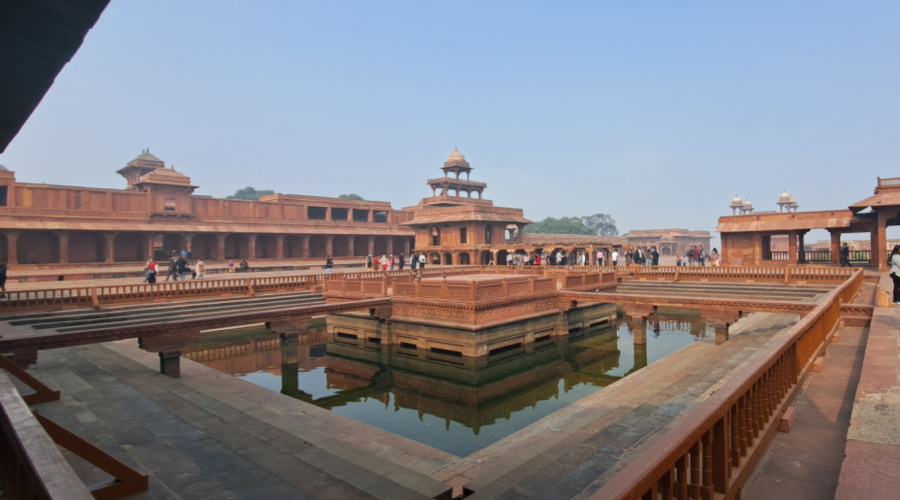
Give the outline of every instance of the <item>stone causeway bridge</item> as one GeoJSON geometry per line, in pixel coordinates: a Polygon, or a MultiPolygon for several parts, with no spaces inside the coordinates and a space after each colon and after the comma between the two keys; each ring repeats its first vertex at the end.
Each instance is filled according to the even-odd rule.
{"type": "MultiPolygon", "coordinates": [[[[795,413],[792,405],[810,376],[822,369],[827,349],[845,328],[867,328],[889,304],[889,283],[860,269],[824,267],[784,268],[571,267],[555,268],[456,266],[414,271],[214,279],[155,284],[110,284],[11,291],[0,302],[0,363],[17,381],[0,375],[4,456],[0,477],[4,490],[45,498],[121,498],[147,490],[165,474],[66,428],[86,431],[75,421],[64,427],[49,415],[67,416],[65,389],[83,390],[62,380],[84,361],[99,362],[104,374],[148,395],[157,405],[169,400],[162,395],[173,389],[228,413],[237,410],[280,439],[261,438],[258,447],[240,453],[255,463],[296,441],[299,451],[283,458],[301,470],[315,468],[316,459],[328,458],[335,470],[315,469],[330,478],[319,491],[292,482],[287,471],[273,474],[310,498],[337,492],[403,498],[493,498],[537,495],[556,498],[738,498],[778,430],[791,429],[795,413]],[[586,303],[617,303],[635,332],[634,344],[647,343],[645,322],[659,309],[693,309],[716,328],[716,340],[676,352],[567,409],[467,457],[455,457],[306,405],[240,389],[238,397],[202,365],[180,363],[181,353],[203,331],[245,324],[262,324],[286,341],[304,335],[314,317],[356,310],[388,323],[394,315],[392,302],[398,293],[407,300],[470,300],[477,308],[547,296],[553,297],[560,317],[586,303]],[[83,457],[114,480],[89,488],[52,443],[83,457]],[[505,277],[481,282],[465,282],[465,277],[482,273],[505,277]],[[65,364],[38,362],[38,351],[53,353],[49,359],[69,359],[65,364]],[[154,366],[170,377],[146,378],[154,366]],[[139,338],[140,347],[118,341],[139,338]],[[696,374],[695,366],[706,366],[708,373],[696,374]],[[276,415],[296,415],[289,423],[276,415]],[[146,357],[157,352],[158,362],[146,357]]],[[[208,408],[167,406],[168,410],[223,443],[246,427],[216,429],[201,423],[208,408]]],[[[850,453],[843,466],[849,471],[860,465],[850,453]]],[[[92,380],[88,370],[78,380],[92,380]]]]}

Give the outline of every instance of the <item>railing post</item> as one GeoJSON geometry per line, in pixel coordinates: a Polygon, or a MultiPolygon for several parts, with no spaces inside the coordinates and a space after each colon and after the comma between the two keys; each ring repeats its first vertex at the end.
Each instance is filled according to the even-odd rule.
{"type": "Polygon", "coordinates": [[[93,309],[97,310],[101,308],[100,307],[97,287],[93,287],[91,290],[91,295],[92,305],[93,309]]]}
{"type": "Polygon", "coordinates": [[[252,285],[252,280],[249,278],[245,278],[245,287],[247,288],[247,292],[249,296],[253,296],[256,294],[252,285]]]}
{"type": "Polygon", "coordinates": [[[784,282],[785,285],[788,285],[790,281],[791,269],[790,267],[784,267],[785,271],[784,282]]]}

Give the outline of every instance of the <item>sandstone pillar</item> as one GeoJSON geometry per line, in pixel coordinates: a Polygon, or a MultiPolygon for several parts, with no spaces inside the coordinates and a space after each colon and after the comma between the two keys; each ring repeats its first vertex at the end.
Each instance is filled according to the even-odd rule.
{"type": "Polygon", "coordinates": [[[871,254],[871,261],[870,265],[875,266],[882,272],[887,271],[889,267],[886,261],[887,258],[886,251],[887,244],[886,239],[886,230],[888,214],[880,209],[877,213],[877,226],[876,231],[872,234],[870,256],[871,254]]]}
{"type": "Polygon", "coordinates": [[[373,236],[368,236],[368,242],[367,240],[368,248],[368,254],[374,256],[374,248],[375,237],[373,236]]]}
{"type": "Polygon", "coordinates": [[[160,364],[160,373],[168,376],[171,378],[180,378],[180,350],[173,350],[171,351],[161,351],[158,353],[160,364]]]}
{"type": "Polygon", "coordinates": [[[830,229],[829,228],[830,238],[831,265],[836,266],[840,266],[840,252],[841,234],[838,230],[830,229]]]}
{"type": "Polygon", "coordinates": [[[6,231],[7,245],[7,259],[9,264],[12,265],[18,264],[17,255],[17,238],[20,232],[16,231],[6,231]]]}
{"type": "Polygon", "coordinates": [[[807,262],[806,258],[805,247],[805,231],[798,232],[798,263],[803,264],[807,262]]]}
{"type": "Polygon", "coordinates": [[[192,252],[192,242],[194,234],[195,233],[189,232],[185,232],[187,233],[182,233],[182,237],[184,238],[185,243],[185,247],[184,249],[190,253],[192,252]]]}
{"type": "Polygon", "coordinates": [[[333,242],[334,236],[332,235],[326,235],[325,238],[326,242],[325,255],[328,256],[332,256],[333,254],[333,242]]]}
{"type": "Polygon", "coordinates": [[[284,251],[285,235],[281,234],[276,235],[276,259],[284,259],[284,251]]]}
{"type": "Polygon", "coordinates": [[[59,263],[65,264],[69,262],[69,250],[68,246],[69,236],[69,231],[57,231],[56,234],[58,238],[59,244],[59,263]]]}
{"type": "Polygon", "coordinates": [[[798,238],[798,234],[793,231],[789,233],[788,263],[794,264],[798,264],[798,250],[797,246],[798,238]]]}
{"type": "Polygon", "coordinates": [[[708,323],[714,326],[716,338],[716,345],[720,345],[728,341],[729,337],[729,327],[741,318],[741,311],[731,310],[701,310],[701,317],[708,323]]]}
{"type": "Polygon", "coordinates": [[[145,248],[147,255],[147,259],[155,258],[155,243],[156,233],[144,233],[145,241],[145,248]]]}
{"type": "Polygon", "coordinates": [[[386,237],[387,241],[387,251],[388,255],[389,255],[393,254],[394,250],[393,249],[393,238],[392,236],[388,236],[386,237]]]}
{"type": "Polygon", "coordinates": [[[226,234],[216,234],[218,250],[218,255],[220,259],[226,259],[226,248],[225,250],[226,234]]]}
{"type": "Polygon", "coordinates": [[[248,234],[248,259],[256,259],[256,248],[257,234],[248,234]]]}
{"type": "Polygon", "coordinates": [[[631,318],[626,320],[627,324],[632,331],[633,335],[633,344],[636,346],[645,346],[647,342],[646,331],[646,319],[643,317],[638,317],[636,318],[631,318]]]}
{"type": "Polygon", "coordinates": [[[292,395],[297,393],[299,389],[298,372],[298,346],[297,333],[286,333],[284,334],[279,334],[281,342],[281,365],[282,383],[281,394],[292,395]]]}
{"type": "Polygon", "coordinates": [[[309,251],[310,243],[310,235],[301,235],[301,257],[305,258],[310,256],[310,249],[309,251]]]}
{"type": "Polygon", "coordinates": [[[104,263],[114,263],[114,244],[116,233],[109,233],[104,235],[105,240],[104,263]]]}

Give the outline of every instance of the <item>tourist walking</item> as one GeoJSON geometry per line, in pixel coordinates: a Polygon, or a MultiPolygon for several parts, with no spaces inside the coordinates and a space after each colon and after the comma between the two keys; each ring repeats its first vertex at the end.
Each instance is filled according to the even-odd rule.
{"type": "Polygon", "coordinates": [[[426,257],[424,253],[423,253],[419,255],[419,261],[418,259],[419,265],[419,269],[425,269],[426,265],[426,257]]]}
{"type": "Polygon", "coordinates": [[[148,261],[146,274],[145,279],[147,283],[152,284],[156,284],[156,278],[158,270],[158,265],[156,261],[152,258],[148,261]]]}
{"type": "Polygon", "coordinates": [[[178,281],[178,274],[176,262],[176,258],[169,261],[169,266],[166,280],[167,282],[171,279],[173,281],[178,281]]]}
{"type": "Polygon", "coordinates": [[[714,247],[710,254],[710,258],[712,262],[712,266],[717,267],[720,265],[720,255],[717,249],[717,248],[714,247]]]}
{"type": "Polygon", "coordinates": [[[384,253],[383,255],[379,262],[381,269],[382,273],[387,271],[388,261],[387,257],[384,253]]]}
{"type": "Polygon", "coordinates": [[[326,268],[326,274],[330,275],[333,271],[333,261],[331,255],[326,258],[325,270],[326,268]]]}
{"type": "Polygon", "coordinates": [[[235,271],[235,266],[233,260],[230,260],[227,266],[228,272],[229,273],[234,273],[235,271]]]}
{"type": "Polygon", "coordinates": [[[612,266],[615,267],[618,265],[618,258],[619,254],[617,250],[613,250],[611,254],[611,258],[612,266]]]}
{"type": "Polygon", "coordinates": [[[7,264],[4,262],[0,262],[0,296],[5,296],[5,284],[7,280],[7,264]]]}
{"type": "Polygon", "coordinates": [[[900,245],[895,245],[892,250],[888,260],[891,267],[890,271],[890,275],[893,281],[894,286],[893,293],[893,300],[894,304],[900,304],[900,245]]]}
{"type": "Polygon", "coordinates": [[[405,257],[404,253],[400,252],[397,262],[398,270],[403,270],[405,262],[405,257]]]}
{"type": "Polygon", "coordinates": [[[244,259],[242,259],[240,263],[240,266],[241,272],[245,272],[245,273],[249,271],[249,266],[248,262],[244,259]]]}
{"type": "Polygon", "coordinates": [[[368,254],[366,260],[366,268],[371,270],[373,261],[372,254],[368,254]]]}
{"type": "Polygon", "coordinates": [[[659,264],[659,259],[660,255],[656,247],[653,247],[651,253],[652,261],[652,265],[654,266],[658,266],[659,264]]]}
{"type": "Polygon", "coordinates": [[[178,275],[182,281],[186,279],[186,275],[188,270],[185,258],[180,255],[175,261],[175,266],[177,270],[178,275]]]}
{"type": "Polygon", "coordinates": [[[195,279],[203,279],[205,276],[205,263],[201,260],[196,261],[194,269],[195,273],[195,279]]]}
{"type": "Polygon", "coordinates": [[[847,242],[844,242],[840,249],[840,267],[851,267],[849,260],[850,250],[847,242]]]}

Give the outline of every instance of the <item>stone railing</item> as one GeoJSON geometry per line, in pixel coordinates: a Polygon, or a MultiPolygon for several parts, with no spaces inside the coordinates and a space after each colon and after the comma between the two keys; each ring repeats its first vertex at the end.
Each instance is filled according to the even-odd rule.
{"type": "Polygon", "coordinates": [[[863,282],[862,271],[857,269],[842,285],[831,291],[819,305],[791,328],[775,337],[767,348],[770,354],[747,363],[741,372],[746,375],[728,380],[694,411],[678,423],[665,435],[642,452],[639,460],[633,460],[590,498],[735,498],[777,430],[781,417],[808,375],[816,358],[822,355],[839,323],[841,302],[851,299],[863,282]]]}
{"type": "Polygon", "coordinates": [[[706,266],[698,267],[674,266],[630,266],[627,272],[632,274],[635,279],[654,279],[680,281],[738,281],[794,283],[798,282],[817,283],[841,283],[850,278],[857,269],[822,266],[794,267],[731,267],[727,266],[717,267],[706,266]]]}
{"type": "Polygon", "coordinates": [[[432,281],[417,281],[409,283],[394,283],[393,294],[398,297],[412,297],[434,299],[446,299],[472,302],[528,295],[538,293],[548,293],[556,290],[555,279],[530,276],[524,277],[483,281],[454,281],[450,280],[432,281]]]}

